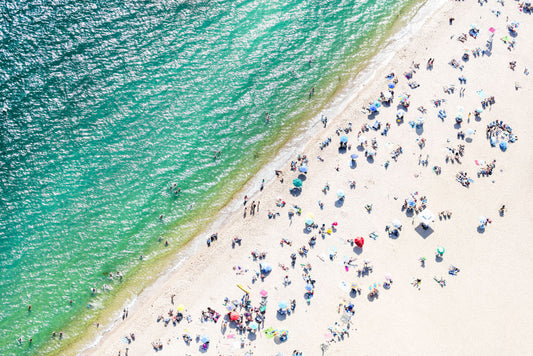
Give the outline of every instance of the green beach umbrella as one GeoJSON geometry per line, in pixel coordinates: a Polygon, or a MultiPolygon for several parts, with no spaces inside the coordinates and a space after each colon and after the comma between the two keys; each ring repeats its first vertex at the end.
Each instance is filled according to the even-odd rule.
{"type": "Polygon", "coordinates": [[[440,246],[437,248],[437,252],[439,255],[443,255],[445,251],[444,247],[440,246]]]}
{"type": "Polygon", "coordinates": [[[296,187],[302,187],[303,182],[301,181],[303,180],[301,180],[297,178],[298,179],[294,179],[293,181],[293,185],[296,187]]]}

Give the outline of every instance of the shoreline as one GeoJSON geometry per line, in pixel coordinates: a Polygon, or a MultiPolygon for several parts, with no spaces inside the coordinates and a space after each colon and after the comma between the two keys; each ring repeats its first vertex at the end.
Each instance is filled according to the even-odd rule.
{"type": "Polygon", "coordinates": [[[333,118],[345,111],[347,107],[357,100],[359,95],[376,76],[378,72],[382,71],[407,44],[415,36],[417,31],[440,9],[446,4],[447,0],[423,0],[410,7],[408,13],[394,22],[404,23],[401,27],[386,37],[379,50],[369,58],[352,79],[348,80],[344,87],[327,102],[322,110],[311,118],[304,121],[305,127],[301,129],[298,135],[280,148],[275,158],[267,161],[233,196],[230,200],[217,215],[218,217],[182,246],[177,253],[185,256],[174,258],[170,268],[164,271],[138,295],[119,308],[110,319],[116,319],[104,331],[96,335],[89,344],[77,349],[76,353],[83,354],[89,354],[98,348],[98,343],[106,340],[120,324],[121,309],[127,308],[134,314],[143,303],[154,298],[158,289],[166,284],[173,275],[205,248],[205,239],[213,231],[217,231],[221,228],[228,218],[238,216],[242,203],[238,196],[251,191],[248,195],[251,200],[261,194],[259,187],[262,179],[265,179],[265,191],[275,180],[274,170],[287,166],[292,157],[309,145],[306,141],[316,139],[322,130],[320,121],[321,113],[329,118],[333,118]],[[418,19],[412,24],[409,19],[418,19]]]}

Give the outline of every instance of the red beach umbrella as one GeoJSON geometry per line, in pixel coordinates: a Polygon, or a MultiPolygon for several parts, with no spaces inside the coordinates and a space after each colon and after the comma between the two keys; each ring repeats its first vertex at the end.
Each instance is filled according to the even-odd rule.
{"type": "Polygon", "coordinates": [[[362,248],[364,244],[364,238],[362,237],[358,237],[354,239],[354,243],[360,248],[362,248]]]}
{"type": "Polygon", "coordinates": [[[230,312],[229,316],[231,321],[235,321],[239,319],[240,315],[237,312],[233,311],[234,312],[230,312]]]}

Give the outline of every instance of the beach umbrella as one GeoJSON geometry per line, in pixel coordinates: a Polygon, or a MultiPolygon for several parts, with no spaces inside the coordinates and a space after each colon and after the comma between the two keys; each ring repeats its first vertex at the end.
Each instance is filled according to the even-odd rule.
{"type": "Polygon", "coordinates": [[[335,246],[331,246],[328,250],[328,252],[330,255],[334,255],[337,251],[337,250],[335,246]]]}
{"type": "Polygon", "coordinates": [[[351,288],[353,289],[357,289],[358,288],[358,284],[356,283],[351,283],[351,288]]]}
{"type": "Polygon", "coordinates": [[[462,119],[463,117],[463,113],[462,112],[457,112],[456,117],[457,118],[462,119]]]}
{"type": "Polygon", "coordinates": [[[411,197],[407,199],[407,203],[409,207],[414,207],[416,204],[415,200],[411,197]]]}
{"type": "Polygon", "coordinates": [[[299,167],[299,171],[303,173],[307,173],[308,171],[308,167],[304,165],[303,165],[299,167]]]}
{"type": "Polygon", "coordinates": [[[388,92],[386,92],[383,94],[386,99],[390,99],[392,98],[392,94],[391,93],[387,91],[388,92]]]}
{"type": "Polygon", "coordinates": [[[177,306],[177,310],[180,312],[185,310],[185,306],[183,304],[180,304],[177,306]]]}
{"type": "Polygon", "coordinates": [[[488,219],[487,218],[482,216],[483,217],[479,217],[479,221],[481,225],[485,225],[488,221],[488,219]]]}
{"type": "Polygon", "coordinates": [[[233,311],[229,313],[229,317],[231,321],[235,321],[239,319],[240,315],[235,311],[233,311]]]}
{"type": "Polygon", "coordinates": [[[271,271],[272,271],[272,269],[271,265],[268,264],[264,262],[261,262],[260,264],[260,268],[262,272],[267,272],[267,273],[271,271]]]}
{"type": "Polygon", "coordinates": [[[400,222],[398,219],[396,219],[392,221],[392,225],[396,228],[401,228],[402,226],[401,220],[400,222]]]}
{"type": "Polygon", "coordinates": [[[498,141],[496,137],[491,137],[490,139],[490,143],[493,148],[497,143],[498,141]]]}
{"type": "Polygon", "coordinates": [[[483,108],[479,107],[475,110],[478,114],[480,114],[484,111],[483,108]]]}
{"type": "Polygon", "coordinates": [[[369,110],[372,112],[374,112],[378,111],[378,108],[373,104],[369,106],[369,110]]]}
{"type": "Polygon", "coordinates": [[[501,141],[499,144],[499,146],[502,151],[506,151],[507,147],[508,146],[506,141],[501,141]]]}
{"type": "Polygon", "coordinates": [[[465,109],[461,106],[458,106],[457,109],[459,112],[463,112],[464,110],[465,109]]]}
{"type": "Polygon", "coordinates": [[[308,217],[307,217],[305,221],[305,224],[308,225],[313,225],[314,222],[312,218],[308,217]]]}
{"type": "Polygon", "coordinates": [[[253,321],[253,322],[250,323],[249,326],[251,330],[257,330],[258,328],[258,323],[253,321]]]}
{"type": "Polygon", "coordinates": [[[428,225],[435,220],[435,217],[433,213],[427,209],[425,209],[417,216],[424,225],[428,225]]]}
{"type": "Polygon", "coordinates": [[[367,142],[367,138],[363,135],[362,135],[358,137],[358,140],[360,144],[362,144],[366,142],[367,142]]]}
{"type": "Polygon", "coordinates": [[[340,198],[344,198],[345,196],[345,192],[341,189],[340,188],[337,192],[337,196],[340,198]]]}
{"type": "Polygon", "coordinates": [[[348,141],[348,137],[345,135],[344,135],[340,137],[340,142],[343,143],[347,143],[348,141]]]}
{"type": "Polygon", "coordinates": [[[362,237],[357,237],[354,239],[354,243],[358,246],[356,247],[362,248],[364,244],[364,238],[362,237]]]}
{"type": "Polygon", "coordinates": [[[377,101],[376,101],[372,104],[377,108],[381,107],[381,102],[377,101]]]}
{"type": "Polygon", "coordinates": [[[437,248],[437,253],[442,256],[443,255],[445,251],[444,247],[440,246],[437,248]]]}
{"type": "Polygon", "coordinates": [[[357,154],[352,154],[351,157],[352,160],[354,160],[359,157],[358,156],[357,154]]]}
{"type": "Polygon", "coordinates": [[[495,32],[495,29],[492,27],[490,27],[489,30],[492,34],[493,33],[495,32]]]}
{"type": "Polygon", "coordinates": [[[372,262],[371,261],[370,259],[366,259],[365,258],[364,263],[368,264],[372,262]]]}
{"type": "Polygon", "coordinates": [[[235,310],[235,306],[232,304],[228,304],[227,306],[226,304],[226,309],[230,312],[234,310],[235,310]]]}
{"type": "Polygon", "coordinates": [[[385,276],[385,280],[390,281],[392,280],[392,275],[390,273],[386,273],[385,276]]]}
{"type": "Polygon", "coordinates": [[[286,309],[288,305],[289,304],[285,301],[281,301],[278,303],[278,307],[281,309],[286,309]]]}
{"type": "Polygon", "coordinates": [[[305,287],[306,290],[308,291],[312,291],[314,288],[315,287],[311,284],[307,284],[305,287]]]}
{"type": "Polygon", "coordinates": [[[259,293],[262,297],[266,297],[268,294],[268,292],[266,290],[262,289],[259,293]]]}
{"type": "Polygon", "coordinates": [[[474,134],[475,132],[475,130],[471,128],[470,128],[466,130],[466,134],[470,136],[474,134]]]}
{"type": "Polygon", "coordinates": [[[302,187],[303,181],[297,178],[293,180],[293,185],[296,187],[302,187]]]}
{"type": "Polygon", "coordinates": [[[203,335],[202,335],[200,339],[202,343],[206,343],[210,341],[209,336],[205,334],[203,335]]]}
{"type": "Polygon", "coordinates": [[[367,148],[365,152],[368,156],[372,156],[376,154],[376,151],[372,148],[367,148]]]}
{"type": "Polygon", "coordinates": [[[388,88],[393,89],[395,88],[395,84],[391,82],[388,84],[388,88]]]}
{"type": "Polygon", "coordinates": [[[403,118],[406,113],[406,111],[402,109],[399,109],[397,112],[397,117],[402,118],[403,118]]]}

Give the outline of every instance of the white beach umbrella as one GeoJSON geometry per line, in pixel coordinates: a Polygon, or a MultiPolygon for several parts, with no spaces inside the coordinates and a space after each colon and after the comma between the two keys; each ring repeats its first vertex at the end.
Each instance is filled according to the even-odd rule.
{"type": "Polygon", "coordinates": [[[363,135],[359,136],[358,139],[359,143],[363,144],[363,143],[367,142],[367,138],[363,135]]]}
{"type": "Polygon", "coordinates": [[[402,226],[401,220],[400,222],[398,219],[396,219],[392,221],[392,225],[396,228],[401,228],[402,226]]]}
{"type": "Polygon", "coordinates": [[[427,209],[423,210],[418,216],[418,217],[423,224],[428,225],[434,221],[435,220],[435,216],[432,212],[427,209]]]}

